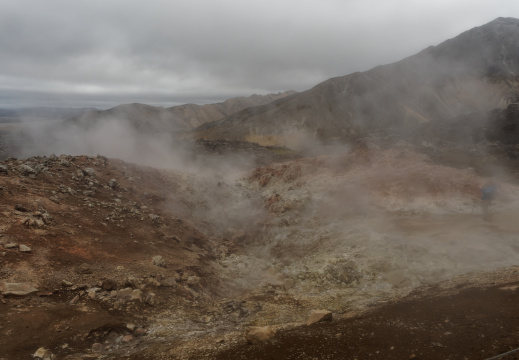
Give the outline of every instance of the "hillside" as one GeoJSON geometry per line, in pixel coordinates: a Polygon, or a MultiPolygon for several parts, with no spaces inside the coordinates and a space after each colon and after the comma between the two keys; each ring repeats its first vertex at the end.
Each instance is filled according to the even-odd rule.
{"type": "Polygon", "coordinates": [[[519,347],[519,244],[519,97],[517,93],[519,66],[519,20],[501,18],[396,63],[326,81],[302,93],[231,99],[221,104],[181,106],[167,109],[133,103],[48,124],[38,121],[0,124],[0,360],[59,360],[338,359],[489,359],[519,347]],[[200,122],[221,115],[223,119],[202,124],[192,134],[187,130],[200,122]],[[492,186],[492,200],[482,199],[483,188],[492,186]]]}
{"type": "Polygon", "coordinates": [[[139,132],[168,132],[191,129],[204,123],[218,120],[230,115],[245,108],[267,104],[275,100],[294,94],[294,91],[287,91],[282,93],[263,95],[253,95],[249,97],[240,97],[229,99],[221,103],[201,105],[188,104],[166,108],[158,107],[142,104],[130,104],[120,105],[107,110],[102,110],[92,111],[70,119],[68,123],[78,124],[88,127],[94,126],[96,123],[115,119],[126,122],[139,132]]]}
{"type": "Polygon", "coordinates": [[[302,147],[319,140],[356,138],[365,134],[379,131],[396,134],[407,134],[422,124],[476,112],[487,111],[518,101],[519,73],[519,20],[511,18],[499,18],[485,25],[468,31],[437,46],[432,46],[415,55],[395,63],[377,67],[365,72],[352,74],[327,80],[311,89],[288,98],[281,99],[270,105],[243,110],[219,121],[202,125],[195,132],[193,136],[214,139],[226,138],[236,140],[245,140],[269,145],[280,144],[296,147],[302,147]]]}
{"type": "Polygon", "coordinates": [[[60,359],[166,359],[235,358],[236,351],[246,358],[269,358],[260,352],[301,359],[318,357],[342,359],[337,347],[319,346],[336,341],[340,349],[350,343],[358,357],[394,346],[394,355],[376,355],[372,358],[399,359],[419,353],[426,359],[445,354],[501,353],[518,343],[511,336],[519,327],[513,316],[517,306],[497,307],[496,300],[517,304],[517,213],[519,186],[499,181],[499,195],[488,220],[482,217],[478,189],[486,180],[471,172],[434,164],[408,146],[384,151],[373,144],[360,144],[350,152],[329,156],[302,158],[251,169],[246,166],[229,178],[235,159],[219,160],[219,173],[200,169],[196,174],[138,166],[102,156],[50,156],[0,162],[0,318],[0,359],[25,359],[42,347],[60,359]],[[334,313],[332,322],[305,325],[310,310],[326,309],[334,313]],[[443,311],[412,321],[413,309],[443,307],[443,311]],[[267,339],[257,340],[246,335],[258,327],[267,331],[267,339]],[[388,339],[385,332],[364,329],[393,328],[401,320],[396,336],[388,339]],[[410,349],[406,335],[413,331],[418,335],[410,349]],[[430,343],[458,344],[461,339],[465,345],[445,348],[430,343]],[[488,340],[474,343],[466,339],[483,335],[488,340]],[[432,331],[415,329],[416,321],[432,331]],[[436,326],[439,317],[452,323],[436,326]],[[466,303],[466,297],[483,300],[466,303]],[[502,319],[511,319],[504,328],[502,319]],[[491,294],[494,301],[483,301],[491,294]]]}

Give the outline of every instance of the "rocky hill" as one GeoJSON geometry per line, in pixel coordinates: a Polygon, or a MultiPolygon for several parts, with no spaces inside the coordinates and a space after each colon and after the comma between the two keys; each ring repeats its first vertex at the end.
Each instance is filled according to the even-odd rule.
{"type": "Polygon", "coordinates": [[[499,18],[487,24],[468,31],[437,46],[432,46],[415,55],[395,63],[377,67],[368,71],[330,79],[309,90],[264,106],[246,109],[217,122],[204,124],[196,130],[194,136],[209,139],[223,138],[256,142],[262,144],[279,144],[298,147],[321,140],[356,138],[361,135],[374,132],[407,133],[423,124],[466,114],[503,107],[518,100],[519,74],[519,20],[511,18],[499,18]]]}
{"type": "Polygon", "coordinates": [[[187,104],[168,108],[156,107],[148,105],[135,103],[122,105],[106,110],[95,110],[70,119],[69,122],[82,125],[88,127],[100,122],[115,119],[126,122],[138,131],[151,132],[168,132],[191,129],[207,122],[215,121],[223,118],[243,109],[266,104],[278,99],[295,94],[295,91],[287,91],[277,94],[257,95],[253,95],[249,97],[240,97],[229,99],[221,103],[201,105],[187,104]]]}

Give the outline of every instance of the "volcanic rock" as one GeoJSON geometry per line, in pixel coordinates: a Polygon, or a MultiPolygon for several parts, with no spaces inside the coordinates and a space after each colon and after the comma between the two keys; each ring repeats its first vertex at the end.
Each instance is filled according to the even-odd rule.
{"type": "Polygon", "coordinates": [[[38,291],[38,288],[34,284],[26,283],[8,283],[4,282],[0,284],[0,292],[5,295],[9,295],[22,296],[28,295],[38,291]]]}
{"type": "Polygon", "coordinates": [[[23,244],[20,244],[19,247],[19,251],[22,252],[28,253],[32,251],[32,249],[30,247],[23,244]]]}
{"type": "Polygon", "coordinates": [[[308,319],[306,323],[308,325],[319,322],[330,321],[332,321],[332,312],[327,310],[312,310],[308,319]]]}
{"type": "Polygon", "coordinates": [[[247,331],[246,330],[245,337],[248,342],[252,344],[256,344],[264,342],[274,337],[276,332],[275,329],[272,328],[268,326],[263,326],[265,327],[250,327],[247,331]]]}

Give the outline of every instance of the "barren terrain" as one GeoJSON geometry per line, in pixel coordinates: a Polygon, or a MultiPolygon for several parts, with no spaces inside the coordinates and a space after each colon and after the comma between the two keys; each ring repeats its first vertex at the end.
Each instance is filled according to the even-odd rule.
{"type": "MultiPolygon", "coordinates": [[[[438,164],[405,143],[387,150],[366,142],[353,146],[333,150],[333,154],[289,159],[277,149],[262,149],[271,155],[267,164],[259,167],[232,157],[234,167],[227,163],[225,151],[212,159],[221,165],[195,172],[153,168],[98,156],[52,156],[5,160],[0,167],[0,236],[1,250],[0,359],[26,359],[35,354],[44,359],[71,359],[273,359],[317,359],[487,358],[519,346],[517,313],[519,274],[517,267],[518,241],[519,188],[509,175],[507,182],[494,177],[500,191],[488,214],[482,214],[479,188],[490,179],[481,177],[473,168],[458,169],[438,164]],[[306,324],[312,310],[331,311],[332,321],[306,324]],[[263,338],[250,335],[259,328],[263,338]]],[[[206,149],[221,149],[224,143],[206,149]]]]}

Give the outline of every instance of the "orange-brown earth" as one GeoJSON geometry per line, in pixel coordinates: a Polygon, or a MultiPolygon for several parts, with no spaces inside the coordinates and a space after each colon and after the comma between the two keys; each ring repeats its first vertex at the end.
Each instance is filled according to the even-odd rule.
{"type": "Polygon", "coordinates": [[[499,182],[500,195],[489,220],[482,217],[479,205],[479,187],[485,180],[470,170],[459,170],[435,164],[407,147],[385,151],[362,146],[338,155],[302,159],[260,167],[236,180],[208,176],[204,179],[177,171],[153,169],[99,156],[55,156],[3,161],[0,165],[0,319],[0,359],[27,359],[41,347],[50,350],[56,359],[275,359],[464,359],[485,359],[519,346],[518,291],[516,201],[518,191],[514,184],[499,182]],[[305,325],[310,309],[328,309],[334,314],[332,322],[305,325]],[[252,344],[243,336],[251,326],[267,327],[272,338],[252,344]]]}

